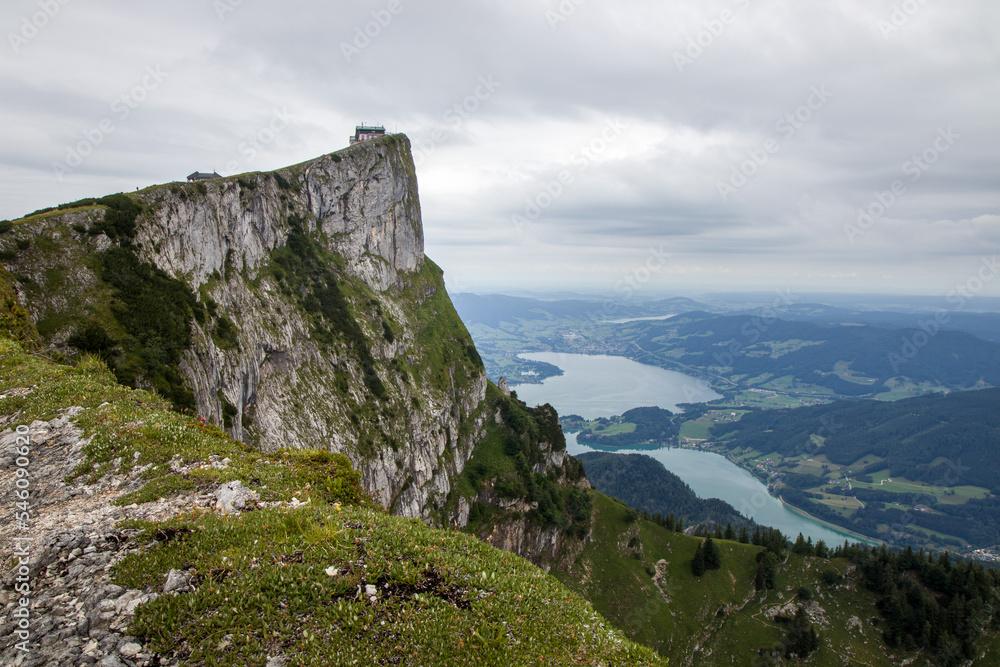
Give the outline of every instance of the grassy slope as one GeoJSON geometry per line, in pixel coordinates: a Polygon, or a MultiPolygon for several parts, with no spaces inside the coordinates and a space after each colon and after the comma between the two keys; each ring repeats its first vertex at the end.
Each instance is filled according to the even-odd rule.
{"type": "MultiPolygon", "coordinates": [[[[85,408],[76,422],[92,439],[80,475],[100,475],[131,466],[146,466],[147,489],[121,502],[148,501],[186,489],[211,489],[227,479],[242,479],[262,493],[262,500],[309,499],[306,509],[263,509],[237,517],[221,517],[212,513],[184,516],[169,522],[183,537],[128,557],[116,570],[117,581],[132,586],[160,586],[170,568],[194,569],[202,579],[196,592],[162,597],[141,609],[131,630],[162,651],[176,650],[185,664],[262,665],[264,652],[284,652],[294,664],[372,664],[376,657],[399,657],[402,664],[649,664],[663,664],[650,650],[633,645],[608,628],[585,602],[531,564],[458,533],[430,529],[423,524],[385,514],[365,500],[344,458],[319,452],[277,452],[265,456],[229,439],[220,430],[169,410],[163,398],[118,385],[103,363],[89,358],[76,367],[63,366],[24,351],[17,341],[0,339],[0,390],[34,386],[32,392],[3,399],[4,414],[17,414],[16,424],[55,417],[59,410],[73,405],[85,408]],[[175,456],[188,463],[206,460],[212,454],[232,459],[230,468],[175,475],[168,465],[175,456]],[[373,603],[357,593],[357,585],[378,585],[380,599],[373,603]],[[232,635],[230,647],[221,652],[217,645],[225,635],[232,635]],[[325,572],[331,565],[342,569],[335,577],[325,572]]],[[[136,538],[144,545],[164,524],[141,524],[147,533],[136,538]]]]}
{"type": "Polygon", "coordinates": [[[635,641],[654,647],[675,664],[710,665],[753,664],[758,649],[770,648],[784,635],[782,626],[762,616],[766,607],[790,602],[801,585],[809,588],[824,611],[828,624],[819,628],[822,646],[809,662],[816,665],[894,665],[913,654],[888,652],[881,640],[881,630],[871,620],[879,617],[872,595],[855,585],[850,575],[835,589],[821,583],[820,574],[829,567],[844,575],[848,570],[847,560],[829,560],[790,555],[779,571],[776,589],[765,594],[755,593],[753,585],[758,547],[720,540],[723,568],[708,572],[700,579],[691,574],[690,563],[699,539],[668,531],[641,519],[632,524],[626,523],[626,506],[597,493],[593,540],[569,573],[556,573],[562,581],[591,601],[595,609],[635,641]],[[671,602],[666,603],[650,577],[655,563],[662,559],[667,562],[664,589],[671,602]],[[637,529],[643,547],[638,558],[627,543],[637,529]],[[852,616],[862,621],[861,629],[846,630],[852,616]]]}

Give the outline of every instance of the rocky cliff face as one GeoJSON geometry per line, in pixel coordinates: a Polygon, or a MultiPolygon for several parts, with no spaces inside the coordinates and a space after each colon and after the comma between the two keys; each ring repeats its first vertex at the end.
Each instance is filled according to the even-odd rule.
{"type": "Polygon", "coordinates": [[[74,355],[75,347],[99,351],[143,387],[156,363],[157,340],[137,342],[128,325],[128,283],[115,274],[121,248],[191,290],[189,338],[173,365],[191,391],[198,414],[225,427],[233,436],[265,450],[292,447],[324,448],[347,454],[362,473],[367,491],[397,514],[431,519],[481,436],[486,380],[482,365],[445,292],[440,270],[425,258],[415,173],[407,139],[399,135],[362,144],[286,169],[190,184],[173,183],[132,194],[114,204],[127,213],[134,202],[141,207],[131,229],[128,220],[112,228],[110,209],[91,201],[27,217],[0,239],[0,259],[17,278],[17,287],[50,350],[74,355]],[[127,360],[123,349],[139,350],[127,360]]]}

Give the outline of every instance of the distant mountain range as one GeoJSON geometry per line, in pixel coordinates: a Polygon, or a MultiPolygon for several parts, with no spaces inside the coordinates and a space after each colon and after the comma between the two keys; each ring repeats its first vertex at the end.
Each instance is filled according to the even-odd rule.
{"type": "Polygon", "coordinates": [[[520,359],[517,355],[531,350],[624,356],[643,363],[695,375],[712,382],[715,389],[744,404],[775,407],[775,402],[762,401],[760,392],[772,392],[786,397],[785,405],[849,398],[879,397],[894,400],[928,392],[1000,386],[1000,313],[949,312],[941,310],[871,311],[860,308],[782,301],[773,307],[721,313],[719,307],[680,297],[628,304],[582,299],[545,300],[501,295],[458,294],[453,302],[474,338],[491,377],[507,376],[534,382],[559,372],[555,369],[520,359]]]}
{"type": "Polygon", "coordinates": [[[686,298],[670,298],[638,303],[622,303],[612,300],[589,299],[585,298],[549,300],[493,294],[458,293],[452,296],[453,304],[466,325],[481,324],[497,328],[502,322],[515,323],[519,321],[571,319],[592,322],[603,322],[626,318],[637,318],[670,315],[693,310],[708,309],[708,305],[686,298]]]}

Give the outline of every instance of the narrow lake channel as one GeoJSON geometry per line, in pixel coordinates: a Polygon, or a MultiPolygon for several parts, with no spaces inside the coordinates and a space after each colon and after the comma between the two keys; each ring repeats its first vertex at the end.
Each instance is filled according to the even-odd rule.
{"type": "MultiPolygon", "coordinates": [[[[680,373],[638,363],[622,357],[580,355],[556,353],[525,353],[522,358],[554,364],[563,371],[563,375],[546,379],[542,384],[525,384],[513,386],[520,399],[531,405],[551,403],[561,415],[577,414],[589,419],[619,415],[634,407],[655,406],[677,412],[677,404],[710,401],[720,397],[703,381],[680,373]]],[[[700,498],[720,498],[729,503],[739,512],[761,524],[779,529],[793,540],[800,532],[814,541],[823,540],[829,545],[859,541],[860,537],[794,511],[769,494],[765,485],[747,471],[718,454],[674,447],[655,449],[621,449],[620,453],[636,452],[653,457],[688,484],[700,498]]],[[[575,434],[567,434],[567,449],[571,455],[595,450],[577,441],[575,434]]]]}

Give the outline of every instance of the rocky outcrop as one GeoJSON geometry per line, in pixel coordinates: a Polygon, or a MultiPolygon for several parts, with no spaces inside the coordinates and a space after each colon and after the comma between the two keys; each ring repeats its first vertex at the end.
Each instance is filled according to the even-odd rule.
{"type": "Polygon", "coordinates": [[[203,286],[230,266],[253,280],[270,261],[270,252],[286,242],[288,231],[287,218],[290,211],[304,216],[328,238],[328,248],[345,259],[344,269],[377,292],[403,286],[406,275],[419,271],[424,261],[423,235],[415,173],[406,137],[399,136],[384,140],[366,143],[270,174],[256,174],[210,181],[202,189],[159,187],[138,196],[155,212],[141,227],[137,238],[155,264],[173,275],[183,275],[193,287],[203,286]]]}
{"type": "MultiPolygon", "coordinates": [[[[810,623],[823,627],[830,625],[826,618],[826,611],[815,601],[805,601],[793,600],[783,604],[773,605],[764,610],[764,616],[772,621],[779,620],[789,621],[794,618],[799,609],[803,610],[810,623]]],[[[847,627],[850,629],[850,622],[847,627]]]]}
{"type": "MultiPolygon", "coordinates": [[[[396,513],[430,521],[481,436],[481,407],[488,382],[472,343],[446,296],[440,270],[425,258],[415,171],[407,138],[398,135],[368,142],[282,170],[191,184],[171,184],[128,195],[142,205],[133,245],[139,257],[187,284],[210,315],[191,323],[192,343],[183,353],[178,367],[193,392],[198,413],[235,437],[266,451],[282,448],[319,448],[347,454],[372,496],[396,513]],[[347,319],[355,321],[371,357],[343,338],[333,343],[321,340],[303,286],[283,278],[278,255],[305,251],[287,246],[295,230],[325,254],[346,301],[347,319]],[[234,325],[226,341],[217,334],[223,317],[234,325]],[[372,395],[372,382],[385,386],[384,396],[372,395]]],[[[74,354],[65,341],[92,320],[112,321],[114,293],[101,278],[96,258],[115,243],[104,233],[94,233],[105,217],[103,208],[81,208],[27,218],[0,242],[6,248],[29,246],[21,252],[8,251],[4,262],[21,280],[22,294],[50,349],[74,354]]]]}
{"type": "Polygon", "coordinates": [[[20,443],[28,442],[31,497],[29,521],[0,521],[0,543],[14,546],[15,567],[5,571],[0,587],[0,664],[33,667],[43,665],[149,665],[152,656],[143,653],[141,644],[126,633],[137,606],[156,597],[157,592],[128,589],[111,583],[111,568],[128,554],[144,547],[130,540],[141,531],[117,528],[117,524],[124,519],[161,519],[195,507],[199,498],[192,494],[146,506],[114,507],[111,501],[142,486],[140,467],[128,475],[109,475],[93,483],[65,481],[83,459],[83,449],[87,442],[71,420],[82,408],[68,408],[56,419],[6,431],[0,437],[0,485],[5,489],[14,489],[20,443]],[[19,601],[25,597],[31,602],[29,615],[18,617],[19,601]],[[28,588],[18,589],[19,577],[28,588]]]}

